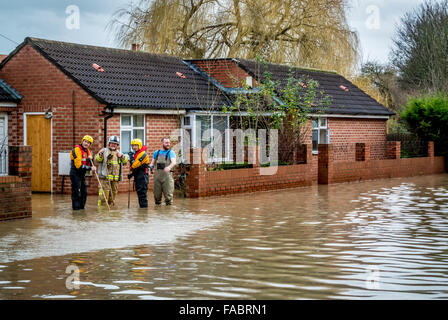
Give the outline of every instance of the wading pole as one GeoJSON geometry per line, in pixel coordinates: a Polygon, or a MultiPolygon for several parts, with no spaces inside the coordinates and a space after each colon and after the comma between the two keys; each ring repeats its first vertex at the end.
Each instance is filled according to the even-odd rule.
{"type": "MultiPolygon", "coordinates": [[[[96,169],[95,171],[95,175],[97,179],[99,185],[102,191],[102,194],[105,199],[104,193],[105,195],[104,190],[104,188],[103,188],[98,175],[96,169]]],[[[105,201],[109,211],[110,211],[110,207],[108,203],[108,199],[105,200],[107,201],[105,201]]],[[[91,159],[91,161],[93,167],[93,162],[91,159]]]]}
{"type": "MultiPolygon", "coordinates": [[[[96,171],[95,170],[95,174],[100,187],[102,191],[103,197],[105,198],[104,188],[102,186],[100,180],[96,171]]],[[[108,199],[105,200],[107,201],[105,201],[109,211],[110,211],[110,207],[108,203],[108,199]]]]}
{"type": "Polygon", "coordinates": [[[131,186],[131,179],[129,179],[129,184],[128,199],[128,210],[130,207],[130,200],[131,186]]]}

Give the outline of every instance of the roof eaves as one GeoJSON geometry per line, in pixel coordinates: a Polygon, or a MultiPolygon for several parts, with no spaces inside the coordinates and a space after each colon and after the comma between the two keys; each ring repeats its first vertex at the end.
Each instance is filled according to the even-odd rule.
{"type": "Polygon", "coordinates": [[[1,88],[7,93],[11,96],[11,100],[14,101],[21,101],[23,97],[16,91],[7,84],[4,80],[0,79],[0,88],[1,88]]]}

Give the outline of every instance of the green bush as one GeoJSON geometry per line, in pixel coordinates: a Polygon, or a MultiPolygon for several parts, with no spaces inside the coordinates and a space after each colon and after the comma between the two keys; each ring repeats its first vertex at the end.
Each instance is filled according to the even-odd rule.
{"type": "Polygon", "coordinates": [[[405,121],[410,131],[414,133],[424,140],[430,141],[434,141],[435,145],[435,151],[437,155],[448,155],[448,95],[444,93],[440,93],[422,97],[418,97],[410,99],[405,109],[401,114],[401,119],[405,121]]]}

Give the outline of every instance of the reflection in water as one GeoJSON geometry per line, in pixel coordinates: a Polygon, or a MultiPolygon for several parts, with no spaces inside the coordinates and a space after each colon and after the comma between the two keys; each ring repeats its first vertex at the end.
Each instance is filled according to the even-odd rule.
{"type": "Polygon", "coordinates": [[[33,195],[33,218],[0,223],[0,299],[246,299],[448,299],[448,289],[448,175],[364,182],[203,199],[176,199],[176,206],[147,209],[125,208],[128,195],[120,195],[119,203],[124,206],[110,212],[96,209],[94,197],[90,197],[87,210],[83,213],[71,212],[69,197],[33,195]],[[71,283],[75,287],[67,289],[66,282],[73,274],[67,271],[70,265],[78,267],[79,279],[71,283]]]}

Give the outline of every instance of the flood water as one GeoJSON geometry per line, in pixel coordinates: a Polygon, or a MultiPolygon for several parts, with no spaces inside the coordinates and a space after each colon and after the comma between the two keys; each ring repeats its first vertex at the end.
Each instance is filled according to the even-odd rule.
{"type": "Polygon", "coordinates": [[[173,207],[151,207],[146,210],[138,209],[133,195],[131,208],[127,210],[127,194],[120,194],[118,208],[111,211],[97,209],[95,196],[89,196],[86,212],[72,212],[69,196],[33,194],[33,217],[29,219],[0,222],[0,299],[448,299],[448,174],[410,178],[373,181],[201,199],[176,199],[173,207]]]}

